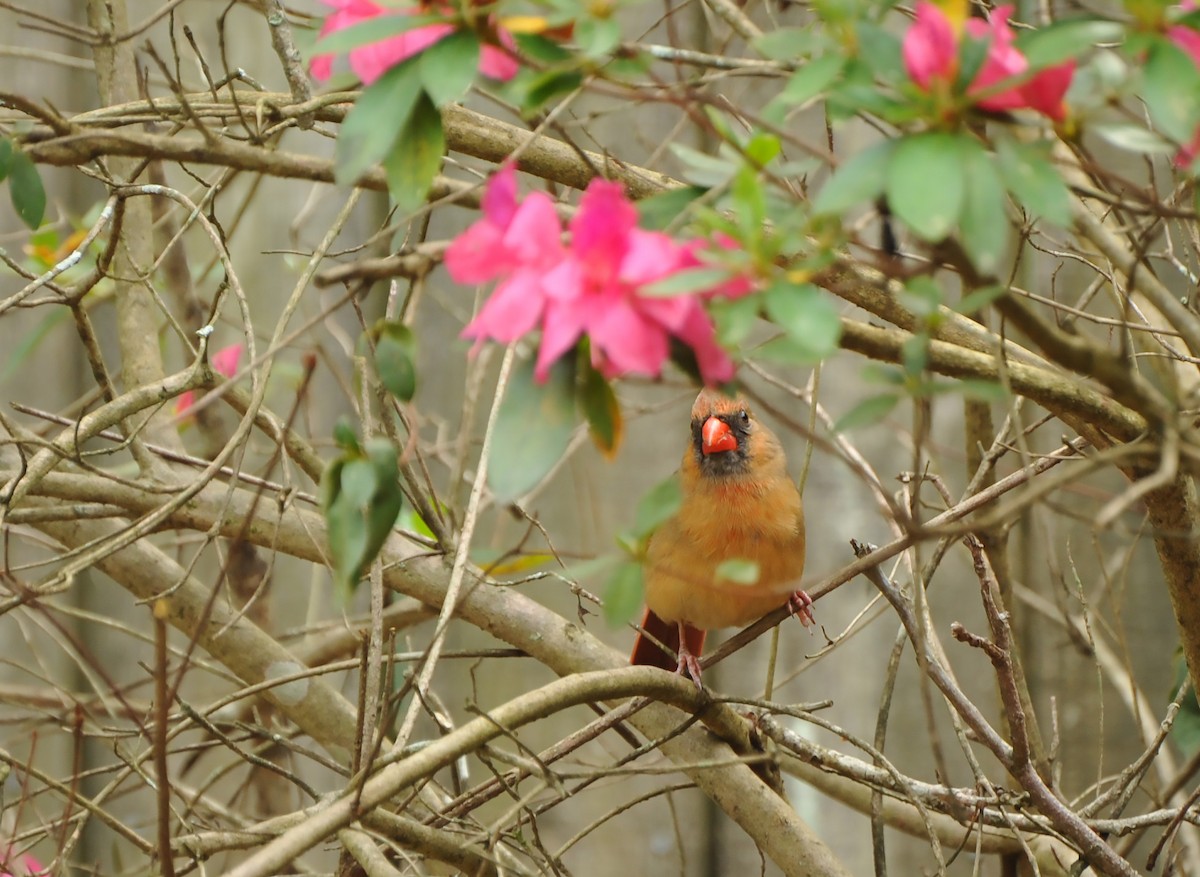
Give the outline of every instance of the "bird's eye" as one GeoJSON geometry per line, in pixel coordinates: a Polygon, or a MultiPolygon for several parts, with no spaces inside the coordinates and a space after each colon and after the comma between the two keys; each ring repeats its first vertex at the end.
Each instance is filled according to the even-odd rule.
{"type": "Polygon", "coordinates": [[[744,426],[748,426],[750,422],[750,417],[747,410],[743,409],[739,412],[739,417],[741,422],[744,426]]]}

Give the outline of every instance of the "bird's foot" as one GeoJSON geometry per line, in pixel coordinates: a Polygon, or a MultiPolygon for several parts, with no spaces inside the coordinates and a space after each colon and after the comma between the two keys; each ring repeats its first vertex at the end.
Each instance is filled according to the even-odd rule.
{"type": "Polygon", "coordinates": [[[682,676],[690,676],[698,690],[703,690],[703,686],[701,680],[701,670],[698,659],[689,652],[679,654],[677,673],[682,676]]]}
{"type": "Polygon", "coordinates": [[[698,658],[687,647],[682,624],[681,623],[679,640],[677,673],[682,676],[690,676],[699,691],[704,689],[701,680],[701,669],[698,658]]]}
{"type": "Polygon", "coordinates": [[[790,595],[787,602],[787,606],[792,615],[797,617],[806,628],[815,625],[815,619],[812,611],[813,601],[804,590],[797,590],[790,595]]]}

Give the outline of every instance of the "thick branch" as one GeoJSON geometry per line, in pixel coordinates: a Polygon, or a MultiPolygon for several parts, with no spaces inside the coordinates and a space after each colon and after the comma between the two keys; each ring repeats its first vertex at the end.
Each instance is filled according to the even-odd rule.
{"type": "MultiPolygon", "coordinates": [[[[1065,373],[1056,373],[1020,362],[1001,363],[996,356],[968,349],[942,341],[933,340],[929,344],[929,368],[934,372],[953,377],[999,381],[1005,377],[1016,392],[1056,412],[1069,412],[1088,421],[1123,441],[1133,440],[1148,428],[1145,419],[1097,390],[1082,384],[1065,373]]],[[[902,346],[911,335],[896,329],[880,328],[849,319],[843,319],[842,347],[873,358],[893,362],[902,362],[902,346]]]]}
{"type": "Polygon", "coordinates": [[[1147,493],[1144,500],[1152,527],[1154,540],[1179,632],[1181,645],[1194,689],[1200,679],[1200,528],[1196,525],[1200,518],[1200,506],[1194,480],[1186,474],[1179,474],[1169,485],[1147,493]]]}

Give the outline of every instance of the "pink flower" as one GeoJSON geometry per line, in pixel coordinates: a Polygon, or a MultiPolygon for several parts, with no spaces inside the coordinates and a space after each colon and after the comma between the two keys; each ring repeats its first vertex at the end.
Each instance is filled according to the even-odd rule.
{"type": "Polygon", "coordinates": [[[903,58],[909,75],[918,86],[927,91],[933,90],[935,82],[952,82],[957,68],[958,58],[958,37],[949,19],[941,9],[923,0],[917,4],[915,20],[906,33],[902,45],[903,58]]]}
{"type": "MultiPolygon", "coordinates": [[[[1169,39],[1190,55],[1196,65],[1200,67],[1200,32],[1190,27],[1179,25],[1171,25],[1166,28],[1166,34],[1169,39]]],[[[1189,12],[1196,9],[1196,3],[1192,0],[1186,0],[1176,8],[1184,12],[1189,12]]]]}
{"type": "MultiPolygon", "coordinates": [[[[1188,54],[1196,65],[1200,68],[1200,31],[1181,25],[1173,25],[1166,28],[1166,35],[1168,39],[1188,54]]],[[[1182,147],[1175,157],[1174,162],[1177,167],[1183,169],[1190,167],[1200,153],[1200,127],[1198,127],[1191,142],[1182,147]]],[[[1186,12],[1195,9],[1195,4],[1192,0],[1188,0],[1178,7],[1186,12]]]]}
{"type": "Polygon", "coordinates": [[[619,184],[597,179],[589,185],[570,224],[570,243],[562,246],[562,229],[548,197],[536,193],[517,204],[514,169],[509,165],[490,181],[484,201],[484,217],[453,242],[445,258],[450,275],[458,282],[475,283],[502,277],[496,291],[463,333],[464,337],[510,342],[539,327],[543,330],[535,372],[544,381],[550,366],[586,335],[590,338],[593,361],[608,376],[631,373],[658,376],[670,352],[672,337],[692,348],[704,380],[712,384],[732,378],[734,364],[716,342],[714,328],[700,301],[704,294],[742,294],[742,287],[735,283],[696,295],[658,296],[644,294],[645,287],[700,264],[695,254],[699,242],[679,243],[666,234],[638,229],[636,211],[619,184]]]}
{"type": "Polygon", "coordinates": [[[27,877],[31,875],[44,873],[47,869],[36,858],[28,854],[14,855],[10,849],[6,850],[0,847],[0,877],[27,877]]]}
{"type": "MultiPolygon", "coordinates": [[[[1014,44],[1014,35],[1007,22],[1012,6],[995,8],[988,22],[975,18],[966,21],[964,29],[969,39],[987,41],[987,53],[984,62],[966,90],[969,96],[978,96],[974,103],[983,110],[1002,111],[1027,108],[1036,110],[1057,121],[1065,117],[1063,98],[1072,80],[1076,63],[1071,61],[1040,71],[1022,82],[1020,78],[1028,71],[1028,61],[1014,44]],[[1017,82],[1004,89],[1004,83],[1017,82]]],[[[916,7],[916,19],[906,34],[903,43],[903,55],[907,71],[915,83],[926,91],[952,88],[957,74],[962,34],[955,31],[954,25],[943,10],[927,0],[919,0],[916,7]]]]}
{"type": "Polygon", "coordinates": [[[715,342],[713,327],[696,296],[653,297],[639,294],[640,288],[657,282],[695,264],[691,251],[664,234],[637,229],[637,212],[619,184],[597,179],[590,184],[571,223],[572,238],[568,255],[544,279],[551,305],[548,309],[538,361],[538,372],[544,374],[549,365],[587,333],[598,367],[607,375],[630,373],[657,376],[669,354],[669,337],[676,337],[694,350],[703,379],[710,384],[731,379],[734,365],[715,342]]]}
{"type": "MultiPolygon", "coordinates": [[[[214,371],[228,378],[232,378],[236,373],[238,369],[244,345],[236,343],[223,348],[212,355],[211,364],[214,371]]],[[[187,412],[195,403],[195,392],[189,389],[177,397],[175,408],[176,415],[186,415],[190,418],[187,412]]]]}
{"type": "MultiPolygon", "coordinates": [[[[349,66],[365,85],[370,85],[390,68],[420,53],[457,29],[449,22],[422,25],[381,41],[357,47],[349,51],[349,66]]],[[[428,9],[417,5],[401,8],[384,8],[369,0],[323,0],[336,9],[327,18],[321,31],[322,37],[380,16],[424,14],[428,9]]],[[[479,71],[490,79],[510,80],[520,68],[510,52],[495,46],[484,45],[480,52],[479,71]]],[[[331,76],[333,55],[323,54],[312,58],[311,70],[314,77],[323,80],[331,76]]],[[[509,31],[497,28],[497,35],[501,44],[510,51],[516,47],[509,31]]]]}
{"type": "Polygon", "coordinates": [[[552,200],[543,192],[534,193],[518,204],[516,192],[516,173],[513,165],[505,165],[489,182],[483,201],[483,216],[452,243],[445,256],[445,264],[452,278],[458,283],[475,284],[503,278],[476,317],[463,332],[464,337],[509,343],[533,330],[543,318],[545,299],[542,284],[546,271],[562,259],[561,226],[552,200]]]}

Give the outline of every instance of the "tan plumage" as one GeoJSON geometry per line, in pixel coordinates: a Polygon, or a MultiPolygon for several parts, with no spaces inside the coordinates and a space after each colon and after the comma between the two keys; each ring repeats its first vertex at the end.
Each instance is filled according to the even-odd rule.
{"type": "Polygon", "coordinates": [[[800,492],[787,473],[785,456],[776,436],[755,418],[746,401],[706,389],[698,396],[692,410],[692,437],[679,468],[683,499],[679,511],[652,536],[644,569],[647,615],[642,628],[680,654],[676,663],[640,634],[631,662],[689,671],[698,681],[699,669],[694,656],[699,656],[705,630],[743,625],[790,601],[805,622],[811,621],[810,600],[796,588],[804,568],[805,534],[800,492]],[[757,563],[758,579],[752,584],[741,584],[716,577],[719,566],[730,559],[757,563]]]}

